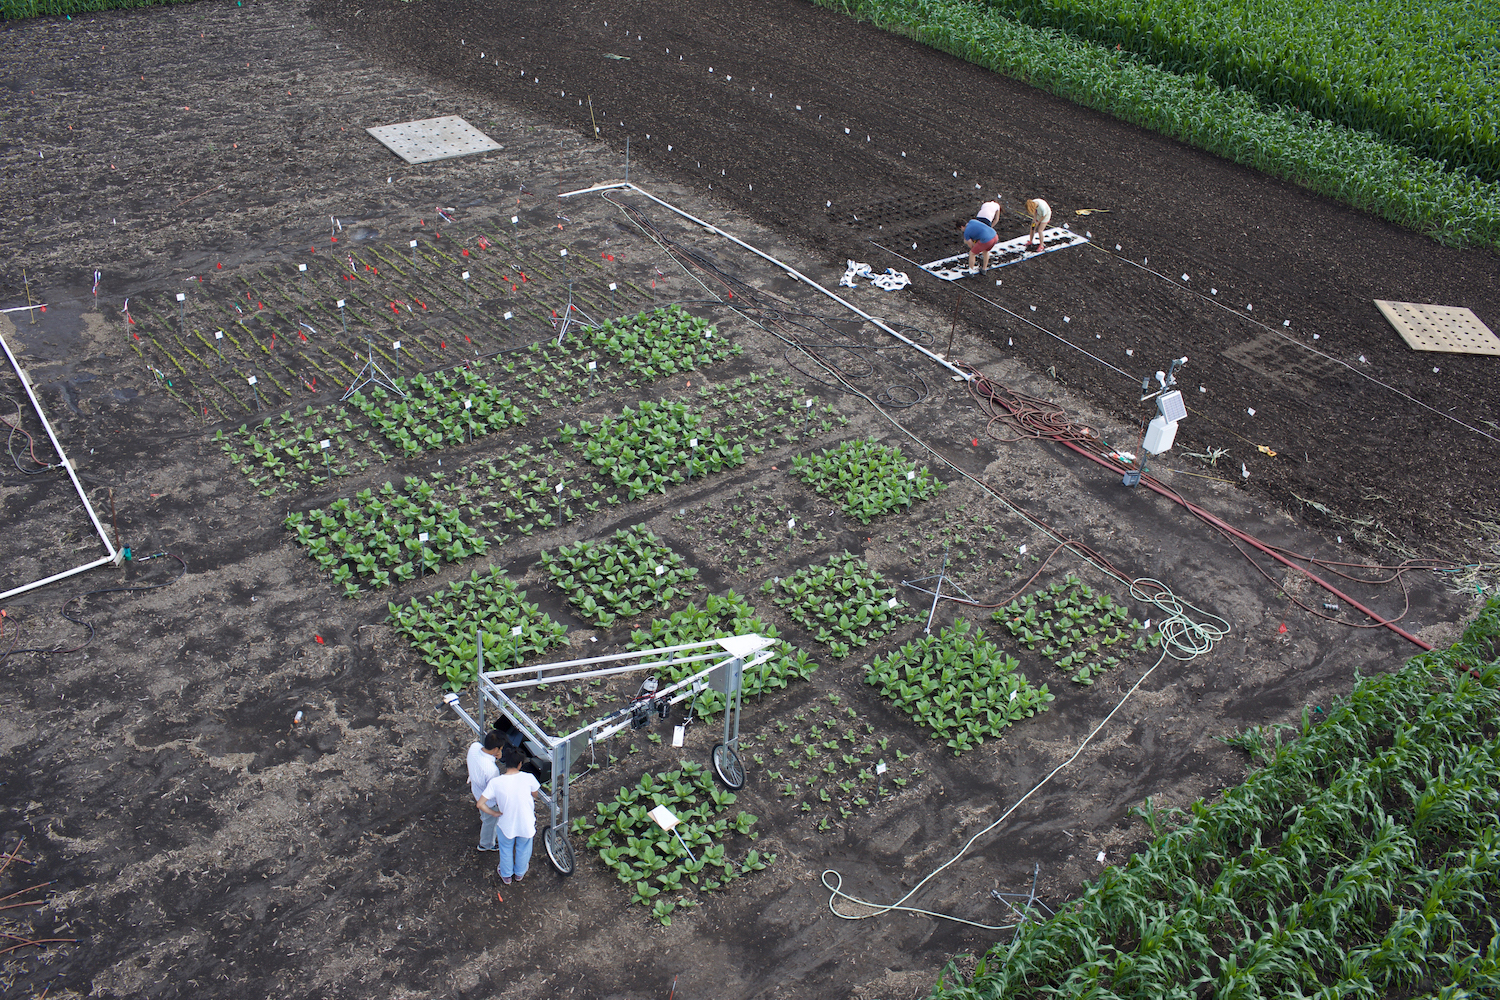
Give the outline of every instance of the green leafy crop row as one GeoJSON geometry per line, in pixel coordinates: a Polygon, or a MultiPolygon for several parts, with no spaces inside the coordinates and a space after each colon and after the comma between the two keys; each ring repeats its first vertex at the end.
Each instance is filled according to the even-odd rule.
{"type": "Polygon", "coordinates": [[[1163,997],[1495,997],[1500,989],[1500,708],[1500,600],[1491,600],[1457,646],[1415,657],[1400,671],[1357,680],[1349,699],[1322,716],[1305,710],[1300,727],[1256,727],[1235,741],[1263,764],[1214,804],[1197,801],[1184,810],[1141,809],[1154,839],[1123,867],[1109,868],[1068,908],[1046,922],[1026,921],[977,965],[969,982],[939,987],[933,996],[961,1000],[1057,996],[1156,1000],[1163,997]]]}
{"type": "Polygon", "coordinates": [[[563,427],[562,438],[579,446],[587,460],[607,473],[618,486],[626,490],[631,501],[653,491],[665,492],[668,483],[679,483],[743,464],[747,456],[743,443],[731,442],[718,433],[710,436],[704,428],[703,417],[683,403],[643,400],[636,411],[626,407],[619,417],[596,425],[586,421],[563,427]]]}
{"type": "Polygon", "coordinates": [[[405,398],[394,398],[382,388],[376,386],[369,394],[355,393],[350,400],[388,441],[407,456],[461,442],[507,427],[523,425],[529,414],[484,379],[465,368],[455,372],[419,373],[409,379],[396,378],[392,383],[406,393],[405,398]]]}
{"type": "MultiPolygon", "coordinates": [[[[1071,575],[1044,588],[1030,593],[993,613],[992,620],[1004,624],[1009,632],[1031,651],[1042,645],[1041,653],[1059,669],[1073,672],[1071,678],[1076,683],[1091,685],[1097,676],[1117,665],[1133,651],[1139,651],[1160,641],[1159,636],[1138,636],[1132,644],[1115,649],[1120,643],[1128,643],[1132,637],[1124,624],[1130,613],[1107,594],[1097,594],[1086,584],[1071,575]]],[[[1128,630],[1140,629],[1142,623],[1131,619],[1128,630]]]]}
{"type": "Polygon", "coordinates": [[[650,379],[703,367],[740,353],[740,347],[729,344],[713,327],[675,304],[630,316],[611,320],[584,332],[593,345],[617,357],[629,368],[650,379]]]}
{"type": "Polygon", "coordinates": [[[388,604],[388,620],[438,674],[446,690],[459,690],[475,680],[477,659],[476,630],[483,631],[487,670],[503,669],[528,656],[541,653],[565,642],[566,629],[540,610],[537,605],[524,602],[526,595],[496,566],[484,577],[475,569],[469,578],[455,581],[426,599],[415,598],[407,605],[388,604]],[[511,629],[518,626],[523,630],[519,636],[512,636],[511,629]]]}
{"type": "Polygon", "coordinates": [[[774,863],[775,856],[752,849],[736,861],[725,846],[732,834],[754,840],[757,817],[741,810],[732,819],[724,814],[736,800],[736,794],[718,787],[702,765],[686,761],[679,770],[643,775],[637,784],[621,788],[613,799],[597,804],[593,818],[578,816],[573,823],[573,833],[588,833],[587,844],[626,887],[634,889],[631,901],[651,908],[652,915],[664,925],[671,924],[671,914],[680,906],[698,905],[702,894],[728,888],[736,879],[774,863]],[[680,820],[673,834],[665,832],[648,814],[656,806],[666,806],[680,820]],[[693,851],[691,857],[677,836],[693,851]]]}
{"type": "Polygon", "coordinates": [[[883,446],[872,440],[858,439],[844,442],[836,447],[808,457],[797,456],[793,460],[791,471],[819,493],[839,501],[846,513],[864,523],[881,514],[910,507],[913,501],[929,499],[946,486],[925,468],[906,461],[899,448],[883,446]]]}
{"type": "Polygon", "coordinates": [[[693,583],[699,572],[686,566],[685,560],[641,524],[616,531],[612,539],[604,542],[583,541],[559,548],[555,555],[544,551],[539,559],[580,616],[606,629],[622,618],[629,618],[655,608],[665,608],[700,585],[693,583]]]}
{"type": "Polygon", "coordinates": [[[1140,61],[1133,54],[1101,47],[1050,28],[1041,29],[1018,23],[981,3],[958,0],[815,0],[979,65],[1012,76],[1076,102],[1298,184],[1449,243],[1500,246],[1500,182],[1484,181],[1366,132],[1329,122],[1289,106],[1268,108],[1253,95],[1199,75],[1181,75],[1140,61]]]}
{"type": "Polygon", "coordinates": [[[979,745],[988,737],[994,737],[1011,724],[1045,710],[1054,697],[1045,684],[1035,689],[1017,670],[1018,664],[976,630],[970,638],[970,623],[961,619],[952,627],[944,627],[938,635],[926,635],[875,661],[866,667],[866,682],[878,689],[882,695],[931,730],[932,739],[944,739],[956,756],[979,745]]]}
{"type": "Polygon", "coordinates": [[[773,595],[773,602],[784,608],[793,619],[815,633],[815,638],[828,646],[833,656],[843,658],[854,648],[861,648],[885,635],[907,616],[902,610],[894,588],[890,587],[859,557],[845,552],[832,556],[825,564],[809,566],[787,578],[766,581],[761,591],[773,595]]]}

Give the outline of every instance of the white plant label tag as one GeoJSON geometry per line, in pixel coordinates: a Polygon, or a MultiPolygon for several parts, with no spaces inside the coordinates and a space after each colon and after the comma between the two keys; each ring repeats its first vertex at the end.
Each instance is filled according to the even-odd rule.
{"type": "Polygon", "coordinates": [[[597,370],[597,363],[594,361],[590,361],[588,365],[588,370],[592,372],[597,370]]]}
{"type": "Polygon", "coordinates": [[[392,346],[394,350],[401,350],[402,346],[402,341],[398,340],[392,342],[392,346]]]}
{"type": "Polygon", "coordinates": [[[511,637],[519,637],[522,632],[522,626],[517,625],[511,628],[511,637]]]}
{"type": "Polygon", "coordinates": [[[611,282],[608,287],[611,292],[616,291],[618,285],[614,282],[611,282]]]}
{"type": "Polygon", "coordinates": [[[695,436],[695,438],[690,439],[689,443],[690,447],[696,449],[698,446],[698,440],[695,436]]]}
{"type": "Polygon", "coordinates": [[[424,542],[428,541],[429,536],[427,532],[421,532],[418,536],[419,542],[424,542]]]}
{"type": "Polygon", "coordinates": [[[343,309],[345,306],[345,299],[339,299],[336,303],[337,308],[343,309]]]}
{"type": "Polygon", "coordinates": [[[467,410],[471,409],[472,403],[472,399],[466,399],[464,403],[464,409],[467,410]]]}
{"type": "Polygon", "coordinates": [[[513,318],[513,312],[508,311],[504,314],[503,318],[508,321],[513,318]]]}
{"type": "Polygon", "coordinates": [[[684,746],[685,738],[685,727],[681,725],[674,726],[672,746],[680,748],[684,746]]]}
{"type": "Polygon", "coordinates": [[[562,494],[564,487],[564,483],[560,482],[555,488],[555,492],[560,496],[562,494]]]}
{"type": "Polygon", "coordinates": [[[466,281],[470,280],[470,272],[465,270],[462,274],[462,279],[466,281]]]}
{"type": "Polygon", "coordinates": [[[788,530],[791,531],[795,529],[796,522],[795,518],[793,518],[788,520],[787,525],[788,530]]]}
{"type": "Polygon", "coordinates": [[[409,242],[410,248],[415,249],[417,246],[417,241],[413,240],[409,242]]]}
{"type": "Polygon", "coordinates": [[[1009,696],[1008,700],[1012,702],[1016,699],[1017,695],[1017,691],[1012,691],[1009,696]]]}
{"type": "Polygon", "coordinates": [[[813,406],[814,400],[809,398],[805,403],[805,408],[809,409],[813,406]]]}
{"type": "Polygon", "coordinates": [[[876,775],[883,775],[887,770],[887,764],[883,761],[879,761],[876,766],[876,775]]]}
{"type": "Polygon", "coordinates": [[[894,609],[898,607],[898,599],[893,597],[887,603],[889,608],[894,609]]]}
{"type": "Polygon", "coordinates": [[[222,340],[224,336],[223,331],[216,331],[215,336],[215,340],[222,340]]]}
{"type": "Polygon", "coordinates": [[[319,443],[320,449],[325,450],[329,449],[331,446],[331,439],[322,439],[319,443]]]}
{"type": "Polygon", "coordinates": [[[657,565],[655,568],[655,575],[659,577],[665,574],[667,570],[665,566],[661,565],[657,565]]]}
{"type": "Polygon", "coordinates": [[[906,479],[909,481],[914,481],[916,477],[916,471],[908,471],[906,474],[906,479]]]}
{"type": "Polygon", "coordinates": [[[181,302],[185,301],[185,294],[180,292],[176,294],[176,301],[181,302]]]}
{"type": "Polygon", "coordinates": [[[299,264],[299,271],[304,272],[307,270],[307,266],[304,264],[299,264]]]}
{"type": "Polygon", "coordinates": [[[1022,555],[1026,554],[1027,548],[1026,544],[1022,544],[1019,548],[1018,552],[1022,555]]]}
{"type": "Polygon", "coordinates": [[[511,218],[511,222],[514,224],[518,224],[518,216],[513,215],[511,218]]]}
{"type": "Polygon", "coordinates": [[[258,380],[256,376],[251,376],[247,378],[247,383],[252,386],[256,385],[258,380]]]}

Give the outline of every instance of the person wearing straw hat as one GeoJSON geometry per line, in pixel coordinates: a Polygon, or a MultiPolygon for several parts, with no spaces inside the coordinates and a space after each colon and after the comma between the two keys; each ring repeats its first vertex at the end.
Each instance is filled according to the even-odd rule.
{"type": "Polygon", "coordinates": [[[1028,199],[1025,203],[1027,213],[1031,220],[1031,226],[1027,238],[1026,249],[1031,251],[1031,242],[1033,235],[1036,239],[1036,251],[1039,252],[1044,249],[1043,234],[1051,219],[1051,209],[1046,201],[1039,199],[1028,199]]]}

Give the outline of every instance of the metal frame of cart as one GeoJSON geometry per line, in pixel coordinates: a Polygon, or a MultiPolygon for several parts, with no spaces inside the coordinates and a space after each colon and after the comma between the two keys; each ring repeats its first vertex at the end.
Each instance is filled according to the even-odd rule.
{"type": "Polygon", "coordinates": [[[574,854],[568,838],[569,812],[569,773],[580,749],[625,728],[644,711],[664,715],[668,708],[708,688],[726,694],[723,741],[715,745],[710,756],[715,775],[731,790],[742,787],[745,775],[738,751],[743,671],[771,659],[776,641],[753,633],[713,640],[603,656],[485,671],[483,635],[477,636],[478,664],[476,710],[472,715],[462,707],[457,693],[447,694],[443,701],[481,737],[485,732],[487,711],[493,710],[508,717],[522,733],[530,753],[551,763],[550,789],[541,794],[549,809],[549,823],[541,838],[550,861],[562,876],[574,872],[574,854]],[[657,670],[692,663],[703,665],[681,680],[635,697],[627,706],[565,735],[551,735],[506,692],[522,688],[657,670]]]}

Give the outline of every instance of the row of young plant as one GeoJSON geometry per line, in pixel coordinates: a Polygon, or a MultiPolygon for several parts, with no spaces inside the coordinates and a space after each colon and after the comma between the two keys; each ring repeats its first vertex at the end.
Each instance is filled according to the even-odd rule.
{"type": "Polygon", "coordinates": [[[970,977],[941,982],[933,996],[969,1000],[1047,995],[1152,1000],[1166,996],[1268,997],[1500,996],[1500,937],[1494,900],[1500,899],[1500,600],[1492,599],[1454,647],[1417,656],[1395,673],[1357,679],[1350,697],[1322,717],[1305,711],[1300,727],[1256,727],[1234,741],[1251,752],[1259,766],[1215,803],[1195,802],[1186,810],[1141,809],[1153,840],[1123,867],[1110,867],[1072,904],[1047,922],[1026,922],[978,963],[970,977]]]}
{"type": "Polygon", "coordinates": [[[1070,673],[1072,682],[1090,686],[1096,677],[1124,661],[1132,653],[1160,644],[1160,633],[1145,633],[1141,622],[1131,618],[1129,611],[1107,594],[1100,594],[1073,575],[1027,594],[993,613],[992,620],[1001,624],[1028,650],[1037,650],[1058,669],[1070,673]]]}
{"type": "Polygon", "coordinates": [[[441,371],[430,375],[419,373],[408,379],[397,378],[391,383],[402,395],[394,397],[380,386],[373,387],[368,394],[356,391],[348,401],[369,419],[374,428],[403,456],[410,457],[422,452],[471,441],[492,431],[525,424],[530,415],[472,369],[464,367],[453,371],[441,371]]]}
{"type": "Polygon", "coordinates": [[[800,550],[815,549],[827,543],[826,533],[815,524],[808,524],[784,501],[773,494],[742,488],[723,498],[706,498],[690,506],[681,508],[672,517],[682,531],[695,538],[703,556],[735,569],[740,577],[749,577],[770,560],[787,559],[800,550]]]}
{"type": "Polygon", "coordinates": [[[898,447],[884,446],[873,440],[855,439],[813,455],[793,457],[791,472],[820,494],[837,500],[847,515],[866,524],[879,515],[910,507],[915,501],[930,499],[946,486],[926,469],[907,460],[898,447]]]}
{"type": "Polygon", "coordinates": [[[901,605],[895,589],[884,582],[862,559],[846,551],[830,557],[825,563],[807,566],[789,577],[769,580],[760,588],[794,620],[813,633],[816,640],[826,645],[833,656],[840,659],[889,633],[901,621],[917,620],[901,605]]]}
{"type": "Polygon", "coordinates": [[[1451,244],[1500,245],[1500,182],[1480,180],[1436,158],[1428,158],[1371,134],[1323,120],[1290,104],[1267,107],[1252,93],[1213,82],[1204,74],[1179,74],[1144,61],[1127,51],[1099,46],[1052,28],[1037,28],[1015,21],[990,5],[972,0],[815,0],[821,4],[1079,103],[1316,191],[1451,244]]]}
{"type": "Polygon", "coordinates": [[[904,751],[888,737],[876,737],[874,724],[860,721],[856,708],[841,705],[842,695],[830,692],[825,699],[813,699],[786,718],[779,717],[769,727],[744,737],[744,748],[754,766],[753,773],[768,782],[776,795],[815,824],[817,832],[829,832],[855,818],[859,812],[904,789],[927,773],[914,763],[915,755],[904,751]]]}
{"type": "Polygon", "coordinates": [[[704,588],[695,581],[699,573],[644,525],[637,525],[617,530],[611,538],[601,541],[583,540],[540,555],[540,563],[580,617],[602,628],[610,628],[618,619],[628,619],[645,612],[666,608],[704,588]]]}
{"type": "Polygon", "coordinates": [[[739,853],[741,843],[756,840],[758,817],[743,811],[727,815],[738,796],[718,786],[704,766],[687,760],[677,770],[644,774],[636,784],[621,788],[612,799],[596,804],[594,815],[574,818],[571,832],[587,836],[587,845],[632,893],[630,901],[650,908],[652,916],[666,926],[677,909],[699,905],[707,893],[726,890],[739,878],[767,868],[776,858],[752,848],[739,853]],[[651,810],[664,805],[680,821],[670,834],[650,817],[651,810]]]}
{"type": "Polygon", "coordinates": [[[929,729],[932,739],[942,740],[956,757],[999,735],[1011,724],[1045,710],[1054,698],[1045,683],[1036,688],[1018,671],[1019,662],[998,647],[962,618],[950,627],[942,627],[937,635],[925,634],[865,666],[865,680],[898,708],[929,729]]]}

